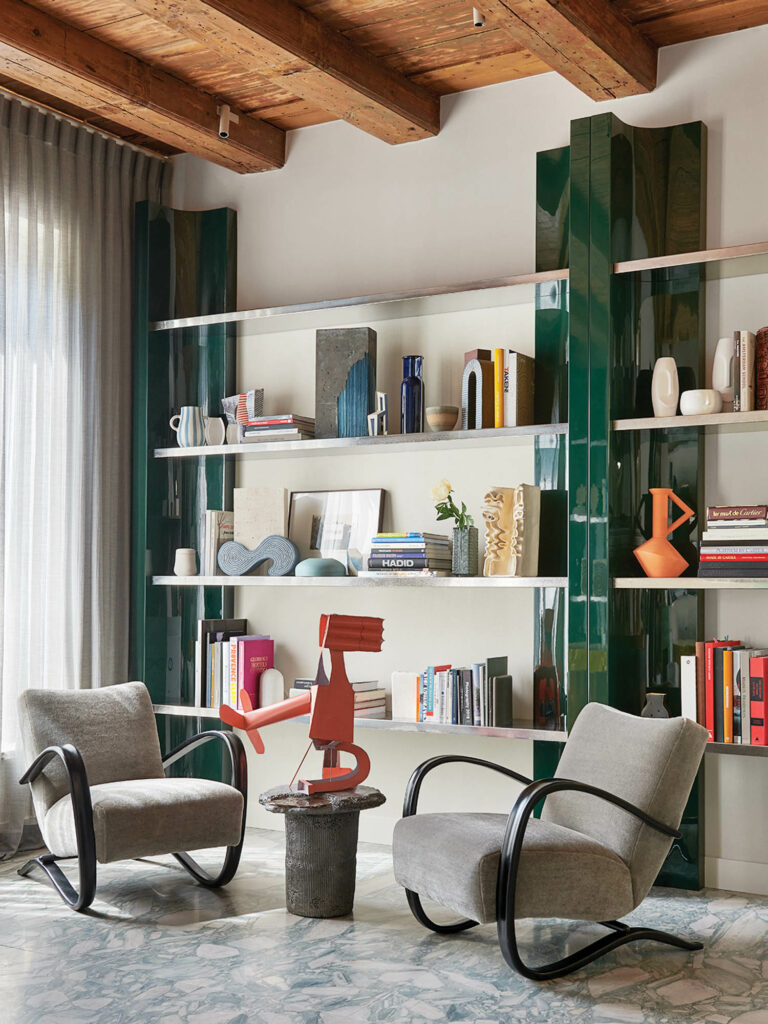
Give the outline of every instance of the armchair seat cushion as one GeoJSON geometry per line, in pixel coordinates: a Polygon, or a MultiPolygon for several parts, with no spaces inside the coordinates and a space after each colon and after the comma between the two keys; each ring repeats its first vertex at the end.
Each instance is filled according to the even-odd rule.
{"type": "MultiPolygon", "coordinates": [[[[417,814],[399,820],[395,828],[393,843],[394,872],[399,885],[482,924],[496,920],[496,897],[500,855],[507,824],[507,815],[476,813],[417,814]]],[[[516,918],[555,917],[599,921],[616,919],[635,908],[630,871],[616,853],[587,836],[554,823],[531,818],[526,830],[516,889],[516,918]]]]}
{"type": "MultiPolygon", "coordinates": [[[[241,836],[243,797],[237,789],[226,784],[195,778],[153,778],[112,782],[90,786],[97,861],[104,863],[125,859],[238,844],[241,836]]],[[[44,838],[50,852],[59,857],[77,856],[77,846],[71,801],[68,795],[58,800],[46,813],[42,827],[44,838]]]]}

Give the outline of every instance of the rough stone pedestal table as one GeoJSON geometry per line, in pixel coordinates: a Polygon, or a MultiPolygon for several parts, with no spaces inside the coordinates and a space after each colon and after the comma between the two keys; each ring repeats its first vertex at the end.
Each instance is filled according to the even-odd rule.
{"type": "Polygon", "coordinates": [[[352,910],[355,890],[359,811],[384,804],[386,798],[379,790],[361,785],[352,789],[309,795],[281,786],[260,794],[259,801],[268,811],[285,814],[286,848],[285,860],[287,910],[299,917],[328,918],[348,915],[352,910]]]}

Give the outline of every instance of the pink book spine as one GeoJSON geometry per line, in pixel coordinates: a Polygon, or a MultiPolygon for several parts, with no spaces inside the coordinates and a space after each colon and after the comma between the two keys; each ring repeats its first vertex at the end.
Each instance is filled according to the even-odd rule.
{"type": "Polygon", "coordinates": [[[238,692],[243,689],[248,693],[253,708],[259,708],[259,682],[262,672],[268,668],[274,667],[274,641],[266,638],[242,640],[238,645],[238,692]]]}

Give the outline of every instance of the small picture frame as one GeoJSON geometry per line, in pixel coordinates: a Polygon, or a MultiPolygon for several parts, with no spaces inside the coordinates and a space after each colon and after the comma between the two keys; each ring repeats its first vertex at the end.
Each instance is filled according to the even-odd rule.
{"type": "Polygon", "coordinates": [[[337,558],[353,575],[356,562],[362,552],[369,550],[372,537],[380,531],[382,526],[384,490],[379,489],[363,489],[359,490],[313,491],[291,492],[287,537],[298,547],[302,559],[311,558],[337,558]]]}

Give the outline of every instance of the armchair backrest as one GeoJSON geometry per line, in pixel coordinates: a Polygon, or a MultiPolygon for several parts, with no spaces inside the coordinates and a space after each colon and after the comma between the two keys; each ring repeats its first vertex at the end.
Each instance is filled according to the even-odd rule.
{"type": "MultiPolygon", "coordinates": [[[[129,682],[92,690],[60,691],[29,689],[21,694],[19,706],[25,752],[28,765],[48,746],[70,744],[75,746],[83,757],[89,785],[134,779],[163,777],[162,759],[151,699],[143,682],[129,682]]],[[[32,785],[33,797],[38,817],[69,791],[61,761],[53,759],[32,785]]]]}
{"type": "MultiPolygon", "coordinates": [[[[678,828],[706,746],[707,731],[687,718],[654,719],[635,717],[597,703],[590,703],[582,710],[570,734],[556,772],[556,777],[576,780],[606,790],[638,807],[657,820],[673,828],[678,828]]],[[[542,817],[591,837],[615,852],[630,868],[636,905],[644,898],[656,877],[673,841],[607,801],[585,794],[565,792],[552,794],[545,802],[542,817]]]]}

